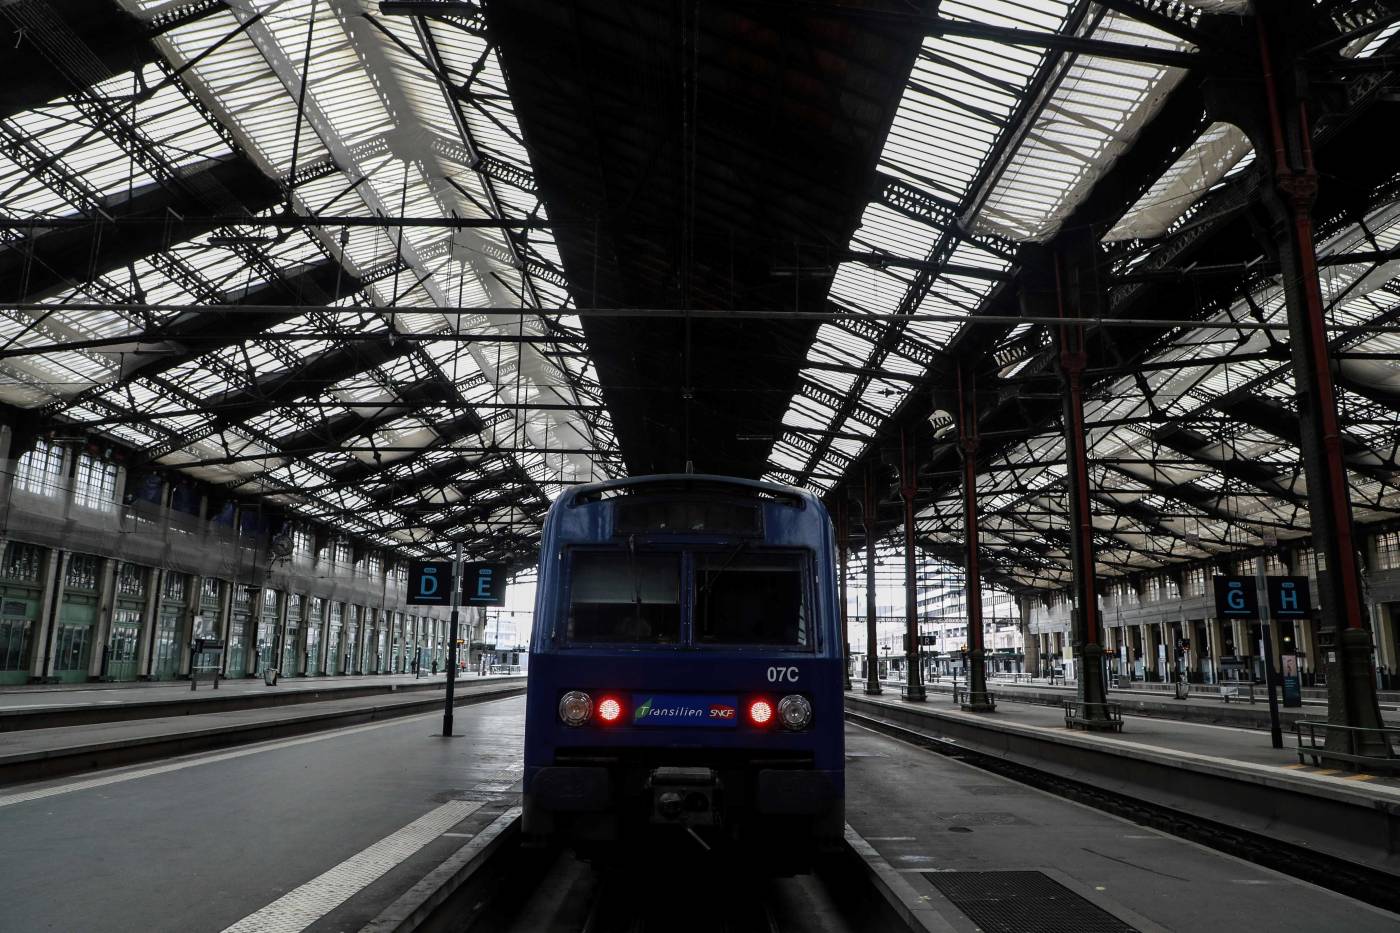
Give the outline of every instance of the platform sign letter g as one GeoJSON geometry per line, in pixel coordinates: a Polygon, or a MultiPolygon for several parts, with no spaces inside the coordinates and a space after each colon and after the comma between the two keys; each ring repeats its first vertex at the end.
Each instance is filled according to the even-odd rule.
{"type": "Polygon", "coordinates": [[[1231,581],[1228,585],[1229,589],[1226,598],[1227,604],[1232,610],[1242,611],[1246,609],[1244,594],[1241,583],[1237,581],[1231,581]]]}

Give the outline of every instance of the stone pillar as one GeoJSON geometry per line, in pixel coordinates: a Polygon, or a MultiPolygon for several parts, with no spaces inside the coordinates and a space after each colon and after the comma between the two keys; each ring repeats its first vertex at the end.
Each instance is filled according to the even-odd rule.
{"type": "Polygon", "coordinates": [[[148,573],[146,582],[147,587],[143,622],[138,647],[137,674],[138,680],[149,680],[151,676],[156,633],[163,604],[164,595],[165,570],[152,567],[148,573]]]}
{"type": "Polygon", "coordinates": [[[177,638],[179,654],[176,669],[176,679],[187,678],[192,674],[193,655],[191,645],[194,635],[194,616],[202,610],[203,577],[191,573],[187,578],[185,604],[181,612],[177,638]]]}
{"type": "Polygon", "coordinates": [[[290,603],[292,596],[290,590],[284,590],[278,602],[276,623],[274,628],[273,641],[270,652],[271,656],[269,663],[271,667],[278,668],[280,676],[291,676],[293,672],[284,671],[280,670],[285,649],[286,628],[288,621],[290,603]]]}
{"type": "MultiPolygon", "coordinates": [[[[311,594],[301,593],[301,628],[297,630],[297,660],[301,665],[301,674],[303,678],[316,669],[316,658],[312,657],[307,647],[311,638],[311,594]]],[[[320,643],[318,639],[318,652],[320,643]]]]}
{"type": "MultiPolygon", "coordinates": [[[[1388,605],[1372,601],[1370,608],[1370,617],[1377,654],[1377,665],[1384,668],[1391,677],[1395,676],[1400,665],[1400,652],[1397,652],[1396,635],[1396,622],[1388,605]]],[[[1306,620],[1301,624],[1309,629],[1309,661],[1313,658],[1312,652],[1316,649],[1311,637],[1312,624],[1310,620],[1306,620]]]]}
{"type": "Polygon", "coordinates": [[[1212,683],[1219,683],[1221,658],[1225,655],[1224,642],[1224,634],[1220,620],[1212,617],[1206,620],[1207,637],[1212,659],[1212,683]]]}
{"type": "Polygon", "coordinates": [[[261,672],[258,666],[258,638],[264,610],[264,595],[262,586],[247,587],[249,604],[248,618],[245,624],[245,662],[244,669],[247,676],[254,676],[261,672]]]}
{"type": "Polygon", "coordinates": [[[34,647],[30,669],[30,683],[46,683],[54,671],[54,656],[56,641],[56,630],[60,616],[64,583],[70,553],[60,549],[49,549],[44,560],[44,571],[41,577],[41,589],[37,624],[33,643],[34,647]]]}
{"type": "Polygon", "coordinates": [[[103,661],[108,652],[113,617],[115,610],[117,579],[117,560],[113,558],[101,559],[102,567],[99,578],[97,616],[94,627],[88,674],[88,681],[100,681],[104,673],[103,661]]]}
{"type": "Polygon", "coordinates": [[[1232,619],[1230,623],[1233,641],[1236,655],[1242,657],[1255,655],[1256,651],[1251,642],[1248,621],[1232,619]]]}
{"type": "Polygon", "coordinates": [[[321,629],[318,644],[317,673],[326,674],[330,669],[330,659],[335,648],[331,643],[330,632],[331,599],[321,599],[321,629]]]}
{"type": "Polygon", "coordinates": [[[218,617],[215,628],[216,633],[224,648],[220,656],[220,677],[226,676],[231,650],[232,621],[236,583],[232,581],[222,581],[221,586],[218,610],[218,617]]]}
{"type": "Polygon", "coordinates": [[[1302,619],[1297,622],[1298,647],[1304,654],[1300,666],[1304,670],[1310,674],[1316,672],[1318,660],[1314,621],[1310,619],[1302,619]]]}

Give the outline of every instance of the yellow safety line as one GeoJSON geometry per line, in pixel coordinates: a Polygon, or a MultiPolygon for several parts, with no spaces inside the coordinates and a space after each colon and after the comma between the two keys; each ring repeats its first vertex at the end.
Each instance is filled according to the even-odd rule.
{"type": "Polygon", "coordinates": [[[1344,778],[1344,780],[1355,781],[1369,781],[1375,779],[1374,775],[1363,773],[1359,773],[1344,778]]]}

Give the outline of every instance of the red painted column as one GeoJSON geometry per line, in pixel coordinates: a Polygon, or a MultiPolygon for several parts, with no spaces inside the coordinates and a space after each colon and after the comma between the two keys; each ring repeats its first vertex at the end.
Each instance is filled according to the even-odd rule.
{"type": "Polygon", "coordinates": [[[926,701],[926,692],[922,681],[921,648],[919,641],[915,539],[915,497],[918,488],[916,459],[913,439],[908,437],[906,431],[901,430],[900,486],[905,507],[904,526],[904,545],[906,621],[906,679],[903,696],[908,701],[926,701]]]}
{"type": "Polygon", "coordinates": [[[975,383],[970,372],[965,378],[963,365],[958,367],[957,378],[959,409],[960,447],[962,453],[965,545],[965,583],[967,618],[968,694],[961,708],[971,711],[990,711],[994,709],[986,688],[986,670],[980,565],[978,502],[976,486],[977,452],[980,444],[975,396],[975,383]]]}

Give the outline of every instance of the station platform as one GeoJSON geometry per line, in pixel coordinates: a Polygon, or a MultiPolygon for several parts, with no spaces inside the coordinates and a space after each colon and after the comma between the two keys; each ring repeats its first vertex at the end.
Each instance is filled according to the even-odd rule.
{"type": "Polygon", "coordinates": [[[1087,807],[857,727],[847,727],[847,820],[926,899],[949,930],[968,933],[981,929],[1105,931],[1231,930],[1312,931],[1332,929],[1394,931],[1400,917],[1248,862],[1087,807]]]}
{"type": "Polygon", "coordinates": [[[1133,715],[1126,709],[1122,733],[1090,733],[1066,728],[1062,710],[1028,703],[998,703],[994,713],[970,713],[952,705],[951,697],[935,694],[922,703],[904,701],[894,690],[873,697],[854,690],[847,694],[847,711],[856,719],[910,730],[1138,800],[1150,802],[1329,855],[1349,863],[1368,866],[1393,875],[1400,885],[1400,776],[1349,772],[1301,764],[1287,734],[1284,749],[1272,749],[1268,734],[1256,730],[1133,715]]]}
{"type": "MultiPolygon", "coordinates": [[[[367,693],[353,684],[339,690],[307,686],[290,704],[277,686],[242,690],[244,703],[234,708],[208,708],[219,702],[212,692],[192,706],[178,699],[154,702],[159,706],[179,707],[162,716],[160,708],[139,717],[126,715],[123,704],[99,706],[91,712],[103,718],[81,724],[16,729],[7,733],[0,749],[0,784],[71,774],[353,725],[442,708],[445,684],[441,678],[437,683],[388,684],[367,693]]],[[[522,693],[525,678],[497,676],[458,681],[455,692],[456,703],[467,703],[522,693]]],[[[25,711],[7,711],[13,716],[41,714],[25,711]]],[[[151,706],[153,701],[142,699],[140,705],[151,706]]]]}
{"type": "MultiPolygon", "coordinates": [[[[1109,700],[1136,715],[1267,730],[1271,727],[1267,696],[1263,685],[1255,685],[1251,698],[1247,686],[1233,687],[1228,700],[1222,696],[1218,685],[1191,685],[1189,696],[1176,700],[1172,685],[1136,683],[1107,690],[1109,700]]],[[[1029,678],[1016,681],[997,679],[988,681],[988,689],[1002,702],[1039,704],[1060,708],[1063,702],[1075,698],[1077,686],[1029,678]]],[[[1298,720],[1326,718],[1325,692],[1311,689],[1304,693],[1302,706],[1293,708],[1279,707],[1279,718],[1286,731],[1298,720]]],[[[1380,709],[1384,722],[1400,724],[1400,695],[1387,692],[1380,694],[1380,709]]],[[[940,694],[951,700],[956,683],[947,677],[924,684],[929,695],[940,694]]],[[[884,688],[898,693],[904,683],[897,680],[881,680],[884,688]]],[[[965,690],[966,681],[958,680],[956,686],[965,690]]]]}
{"type": "MultiPolygon", "coordinates": [[[[359,691],[366,688],[383,689],[404,689],[414,686],[440,686],[447,681],[447,675],[440,671],[435,674],[362,674],[331,677],[279,677],[275,686],[268,686],[261,676],[220,679],[217,690],[211,681],[201,681],[191,690],[189,681],[144,681],[115,684],[37,684],[0,687],[0,729],[7,714],[41,713],[90,707],[94,709],[111,706],[125,709],[145,703],[184,703],[190,700],[213,700],[237,696],[272,696],[299,695],[306,692],[359,691]]],[[[476,681],[484,676],[458,673],[458,681],[476,681]]],[[[490,674],[483,677],[506,677],[500,674],[490,674]]]]}
{"type": "MultiPolygon", "coordinates": [[[[159,765],[111,769],[90,777],[29,784],[0,793],[0,818],[27,845],[0,851],[0,897],[11,905],[5,923],[19,930],[218,931],[308,930],[317,933],[418,929],[395,909],[448,879],[513,813],[519,802],[524,699],[492,698],[459,710],[454,738],[438,736],[436,712],[169,760],[159,765]],[[61,877],[65,896],[42,899],[29,895],[61,877]]],[[[1009,929],[1098,931],[1394,930],[1400,917],[1305,882],[1055,796],[853,724],[847,724],[847,818],[851,829],[915,890],[926,910],[920,930],[961,933],[998,928],[985,916],[988,908],[1024,922],[1009,929]]],[[[530,895],[542,902],[563,897],[563,892],[541,889],[530,895]]],[[[824,925],[793,929],[847,929],[824,925]]]]}

